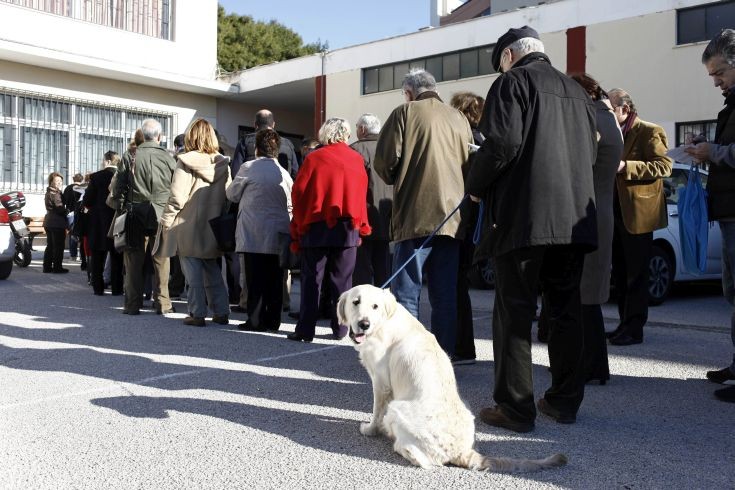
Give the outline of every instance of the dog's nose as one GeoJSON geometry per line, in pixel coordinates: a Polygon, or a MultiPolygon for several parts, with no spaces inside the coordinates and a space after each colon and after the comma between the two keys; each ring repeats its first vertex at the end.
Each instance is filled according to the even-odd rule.
{"type": "Polygon", "coordinates": [[[358,322],[358,326],[364,331],[369,329],[370,327],[370,321],[368,320],[362,320],[358,322]]]}

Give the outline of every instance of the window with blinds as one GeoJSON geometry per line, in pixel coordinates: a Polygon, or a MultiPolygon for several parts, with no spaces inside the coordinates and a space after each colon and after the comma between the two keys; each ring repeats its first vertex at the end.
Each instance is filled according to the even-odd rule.
{"type": "Polygon", "coordinates": [[[0,162],[2,166],[0,190],[22,190],[28,192],[44,192],[48,174],[55,171],[61,173],[67,183],[75,173],[87,174],[100,170],[104,153],[111,150],[122,154],[135,131],[146,118],[153,118],[160,122],[163,129],[162,144],[167,145],[173,125],[173,116],[169,114],[155,113],[143,110],[99,105],[87,102],[0,91],[0,162]]]}
{"type": "Polygon", "coordinates": [[[167,40],[172,40],[172,16],[173,0],[23,0],[0,0],[2,2],[88,22],[167,40]]]}

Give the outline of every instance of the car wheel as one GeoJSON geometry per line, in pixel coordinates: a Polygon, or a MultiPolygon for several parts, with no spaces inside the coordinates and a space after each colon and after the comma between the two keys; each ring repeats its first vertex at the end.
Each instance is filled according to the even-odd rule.
{"type": "Polygon", "coordinates": [[[10,276],[12,269],[13,265],[13,261],[11,260],[7,260],[9,261],[0,262],[0,280],[2,280],[6,279],[10,276]]]}
{"type": "Polygon", "coordinates": [[[20,243],[17,245],[16,250],[14,257],[14,261],[17,266],[22,267],[27,267],[31,262],[32,258],[32,254],[31,250],[30,243],[27,238],[22,238],[20,243]]]}
{"type": "Polygon", "coordinates": [[[674,265],[671,255],[661,247],[654,245],[652,248],[649,264],[649,304],[654,306],[662,304],[669,294],[673,285],[675,272],[674,265]]]}
{"type": "Polygon", "coordinates": [[[494,288],[495,279],[494,268],[491,260],[487,259],[474,264],[468,273],[468,281],[473,288],[480,289],[490,289],[494,288]]]}

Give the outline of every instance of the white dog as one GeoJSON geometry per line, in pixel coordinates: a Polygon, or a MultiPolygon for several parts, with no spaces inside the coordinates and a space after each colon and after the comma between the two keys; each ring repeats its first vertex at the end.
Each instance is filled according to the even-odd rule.
{"type": "Polygon", "coordinates": [[[530,471],[565,465],[567,458],[559,453],[542,460],[518,460],[483,456],[474,450],[474,417],[459,397],[452,365],[433,335],[400,304],[390,292],[368,285],[360,285],[340,295],[337,310],[339,322],[350,327],[350,336],[372,381],[374,401],[372,421],[360,425],[361,434],[372,436],[382,433],[395,440],[394,450],[415,465],[427,468],[449,464],[477,470],[512,471],[530,471]]]}

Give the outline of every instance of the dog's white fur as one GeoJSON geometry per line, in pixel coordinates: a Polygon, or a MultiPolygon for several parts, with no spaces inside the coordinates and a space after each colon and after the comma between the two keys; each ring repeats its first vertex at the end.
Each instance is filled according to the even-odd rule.
{"type": "Polygon", "coordinates": [[[372,420],[359,426],[361,433],[368,436],[383,434],[394,440],[394,450],[415,465],[427,468],[449,464],[479,470],[512,471],[529,471],[564,465],[568,459],[563,455],[557,454],[542,460],[491,458],[474,451],[474,417],[459,397],[452,365],[433,335],[397,301],[390,292],[368,285],[353,287],[341,295],[337,307],[338,322],[348,326],[361,362],[368,372],[372,382],[374,400],[372,420]]]}

